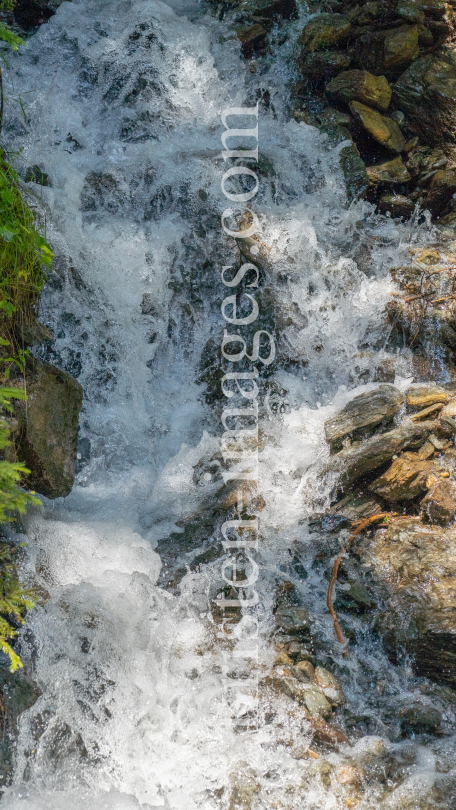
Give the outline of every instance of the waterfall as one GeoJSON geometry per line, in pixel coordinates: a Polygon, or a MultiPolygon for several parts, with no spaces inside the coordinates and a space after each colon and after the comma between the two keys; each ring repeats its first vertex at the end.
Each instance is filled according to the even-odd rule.
{"type": "MultiPolygon", "coordinates": [[[[259,672],[271,665],[275,655],[270,639],[276,578],[293,580],[301,603],[312,613],[313,632],[339,669],[352,716],[360,718],[356,746],[327,754],[334,768],[348,759],[363,762],[375,746],[382,746],[403,776],[385,800],[375,780],[363,788],[359,808],[411,807],[434,785],[437,756],[451,760],[452,738],[436,741],[426,750],[410,741],[391,741],[380,714],[387,702],[416,690],[407,665],[392,668],[376,639],[365,635],[344,659],[337,646],[325,604],[327,583],[312,562],[327,539],[309,525],[309,517],[330,504],[333,481],[319,475],[328,453],[322,424],[354,395],[375,386],[375,368],[389,363],[400,387],[411,375],[409,355],[388,352],[383,313],[394,287],[387,270],[408,260],[410,231],[417,245],[432,239],[432,226],[397,222],[377,215],[369,202],[348,200],[339,161],[342,146],[311,126],[291,120],[286,101],[288,83],[295,78],[293,39],[285,45],[281,65],[266,55],[260,71],[252,73],[232,29],[202,6],[152,0],[75,0],[64,3],[11,60],[11,77],[26,114],[11,100],[6,116],[5,135],[19,153],[19,168],[37,165],[49,176],[49,185],[32,187],[57,259],[42,298],[40,319],[54,331],[54,344],[36,352],[77,376],[84,389],[77,479],[70,497],[47,502],[27,519],[28,549],[23,573],[46,593],[42,604],[29,614],[21,652],[42,695],[21,717],[14,780],[1,799],[4,810],[169,808],[260,807],[338,808],[344,806],[336,789],[327,786],[315,762],[290,756],[292,740],[306,737],[300,718],[282,703],[262,710],[260,727],[240,731],[226,693],[225,650],[209,606],[221,586],[221,553],[213,553],[221,520],[220,403],[207,381],[218,376],[217,353],[223,334],[221,269],[240,260],[235,240],[224,236],[219,218],[228,204],[221,191],[223,110],[259,103],[259,192],[251,206],[261,220],[261,313],[276,336],[277,358],[260,383],[260,542],[258,556],[259,672]],[[375,687],[378,682],[389,684],[383,697],[375,687]]],[[[252,665],[243,658],[233,677],[249,677],[252,665]]],[[[288,29],[298,31],[306,15],[304,10],[288,29]]]]}

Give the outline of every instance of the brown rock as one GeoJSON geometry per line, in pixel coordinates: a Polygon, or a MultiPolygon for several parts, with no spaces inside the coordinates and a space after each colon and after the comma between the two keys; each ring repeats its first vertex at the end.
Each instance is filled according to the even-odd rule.
{"type": "Polygon", "coordinates": [[[381,115],[378,111],[356,101],[350,102],[350,109],[355,119],[359,121],[366,130],[378,143],[394,152],[402,152],[405,148],[405,140],[397,124],[391,118],[381,115]]]}
{"type": "MultiPolygon", "coordinates": [[[[398,157],[390,161],[381,164],[372,166],[366,168],[369,179],[372,184],[385,183],[404,183],[410,180],[411,176],[401,158],[398,157]]],[[[414,207],[412,202],[406,198],[407,203],[412,205],[412,211],[414,207]]]]}
{"type": "Polygon", "coordinates": [[[412,665],[417,674],[456,688],[456,608],[454,596],[456,588],[456,529],[437,528],[423,525],[419,519],[404,517],[392,521],[385,527],[376,532],[373,538],[364,538],[359,547],[359,552],[374,576],[386,589],[389,595],[387,610],[381,617],[377,625],[393,660],[397,650],[403,647],[412,658],[412,665]]]}
{"type": "Polygon", "coordinates": [[[386,69],[395,71],[402,70],[406,67],[419,56],[419,32],[417,26],[410,26],[404,25],[387,33],[384,39],[384,65],[386,69]]]}
{"type": "Polygon", "coordinates": [[[432,485],[421,502],[424,517],[435,523],[446,525],[454,520],[456,516],[456,483],[449,478],[441,478],[432,485]]]}
{"type": "Polygon", "coordinates": [[[456,398],[452,398],[444,407],[441,412],[440,416],[447,416],[451,418],[456,418],[456,398]]]}
{"type": "Polygon", "coordinates": [[[425,199],[425,205],[430,208],[434,214],[441,214],[453,198],[456,191],[456,170],[448,168],[437,170],[432,177],[427,196],[425,199]]]}
{"type": "Polygon", "coordinates": [[[312,19],[303,29],[298,41],[307,51],[311,51],[330,48],[346,40],[351,30],[351,24],[348,18],[340,14],[330,13],[322,13],[312,19]]]}
{"type": "Polygon", "coordinates": [[[417,448],[423,444],[431,433],[436,432],[437,423],[433,421],[415,423],[407,420],[395,429],[362,442],[357,443],[335,455],[326,466],[324,472],[340,472],[340,483],[343,488],[347,488],[358,479],[386,463],[395,455],[407,448],[417,448]]]}
{"type": "Polygon", "coordinates": [[[390,418],[399,411],[404,399],[400,391],[392,385],[384,384],[371,391],[356,397],[345,405],[343,409],[334,416],[325,422],[325,434],[327,442],[331,444],[339,442],[345,437],[367,427],[373,427],[390,418]]]}
{"type": "Polygon", "coordinates": [[[241,43],[241,48],[244,58],[248,58],[252,57],[254,53],[257,53],[264,49],[266,43],[267,31],[261,24],[254,24],[253,26],[245,27],[238,29],[236,33],[241,43]]]}
{"type": "Polygon", "coordinates": [[[403,500],[410,500],[416,498],[427,490],[427,480],[431,474],[437,475],[438,469],[434,461],[411,461],[404,456],[394,460],[390,468],[381,476],[369,485],[369,490],[388,501],[396,502],[403,500]]]}
{"type": "Polygon", "coordinates": [[[349,739],[341,729],[336,726],[314,718],[308,720],[310,724],[313,732],[313,740],[322,744],[332,746],[336,746],[349,743],[349,739]]]}
{"type": "Polygon", "coordinates": [[[327,85],[326,92],[340,100],[347,102],[356,100],[384,111],[386,111],[390,103],[392,94],[392,90],[386,78],[382,76],[375,76],[367,71],[357,70],[343,71],[327,85]]]}
{"type": "Polygon", "coordinates": [[[313,680],[315,675],[315,669],[310,661],[299,661],[295,667],[309,677],[309,679],[313,680]]]}
{"type": "Polygon", "coordinates": [[[406,115],[409,124],[425,143],[437,145],[443,141],[452,141],[456,124],[456,55],[451,47],[445,47],[434,53],[419,58],[399,77],[393,89],[395,102],[406,115]]]}
{"type": "Polygon", "coordinates": [[[307,54],[303,54],[298,63],[303,76],[314,79],[326,79],[336,75],[341,71],[345,70],[350,67],[352,60],[351,56],[345,52],[337,51],[318,51],[307,54]]]}
{"type": "Polygon", "coordinates": [[[420,383],[411,385],[406,392],[406,404],[415,408],[424,408],[439,403],[448,403],[450,398],[448,391],[438,385],[431,383],[420,383]]]}

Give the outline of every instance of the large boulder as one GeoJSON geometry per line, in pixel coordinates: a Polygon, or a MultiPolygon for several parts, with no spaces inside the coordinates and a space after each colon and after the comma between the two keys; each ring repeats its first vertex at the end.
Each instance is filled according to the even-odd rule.
{"type": "Polygon", "coordinates": [[[82,387],[72,376],[48,363],[33,359],[26,371],[26,382],[27,402],[18,402],[15,408],[15,414],[18,424],[15,442],[17,456],[31,472],[25,483],[30,488],[49,498],[66,497],[70,492],[74,482],[78,432],[78,420],[82,402],[82,387]]]}
{"type": "Polygon", "coordinates": [[[366,565],[370,567],[374,576],[388,594],[387,606],[377,625],[391,656],[394,661],[402,648],[412,657],[413,668],[417,674],[456,688],[456,604],[454,599],[455,585],[456,530],[425,526],[417,517],[400,517],[378,530],[371,539],[365,538],[358,549],[366,565]]]}
{"type": "Polygon", "coordinates": [[[447,46],[436,53],[428,54],[416,60],[399,78],[393,88],[394,103],[406,114],[408,124],[426,143],[435,144],[447,141],[453,141],[456,130],[456,54],[452,46],[447,46]]]}

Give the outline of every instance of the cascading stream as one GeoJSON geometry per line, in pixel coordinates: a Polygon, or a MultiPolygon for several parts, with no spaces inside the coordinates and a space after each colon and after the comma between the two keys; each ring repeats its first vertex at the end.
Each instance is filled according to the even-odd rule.
{"type": "MultiPolygon", "coordinates": [[[[44,356],[77,376],[84,388],[79,471],[74,491],[65,501],[49,502],[29,519],[26,573],[48,593],[48,600],[28,617],[24,656],[43,695],[21,718],[14,782],[2,799],[4,810],[178,808],[233,807],[233,773],[253,771],[257,785],[249,800],[262,807],[340,808],[344,799],[325,784],[313,762],[290,757],[288,737],[301,735],[301,721],[277,703],[278,722],[240,735],[224,695],[223,652],[207,606],[221,575],[218,559],[190,567],[196,555],[210,546],[210,537],[192,539],[192,527],[217,499],[220,424],[217,406],[203,396],[201,357],[222,339],[219,268],[233,261],[233,241],[222,239],[219,218],[225,204],[220,188],[221,110],[260,101],[259,137],[261,190],[254,206],[263,223],[266,284],[279,347],[278,361],[262,392],[261,511],[261,666],[271,664],[274,654],[269,639],[275,578],[285,572],[314,616],[316,632],[343,670],[347,701],[367,730],[348,756],[363,762],[373,745],[386,745],[402,776],[385,799],[376,782],[365,786],[358,808],[412,808],[435,785],[437,761],[456,767],[452,737],[425,746],[391,741],[380,715],[388,701],[417,689],[406,666],[393,670],[376,642],[367,638],[342,659],[325,606],[326,582],[311,564],[324,538],[308,531],[307,517],[330,502],[330,483],[323,484],[315,471],[327,455],[322,422],[358,391],[369,390],[376,365],[395,362],[398,386],[410,376],[409,354],[390,355],[385,347],[382,312],[392,290],[387,268],[407,259],[410,225],[376,217],[367,202],[348,203],[339,163],[340,148],[315,129],[289,119],[285,103],[288,71],[264,57],[261,75],[250,72],[228,23],[216,20],[201,7],[171,6],[156,0],[75,0],[66,2],[11,61],[15,87],[20,89],[27,118],[11,103],[5,128],[23,166],[40,165],[52,184],[35,188],[57,260],[42,302],[41,319],[52,328],[56,339],[44,356]],[[296,543],[307,580],[290,570],[289,548],[296,543]],[[284,413],[268,408],[267,393],[279,390],[284,413]],[[370,682],[388,682],[383,699],[370,682]],[[180,571],[180,588],[165,588],[180,571]]],[[[431,225],[413,226],[416,244],[431,238],[431,225]]],[[[328,754],[336,765],[345,755],[328,754]]]]}

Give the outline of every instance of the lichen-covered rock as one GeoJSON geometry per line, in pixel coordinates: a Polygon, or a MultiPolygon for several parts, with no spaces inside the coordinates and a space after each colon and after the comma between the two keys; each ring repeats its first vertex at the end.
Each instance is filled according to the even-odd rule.
{"type": "Polygon", "coordinates": [[[313,18],[304,28],[298,40],[298,42],[308,51],[312,51],[320,49],[330,48],[346,40],[351,30],[351,24],[348,18],[340,14],[327,13],[323,13],[313,18]]]}
{"type": "Polygon", "coordinates": [[[72,376],[48,363],[33,359],[26,372],[27,403],[19,402],[14,409],[19,426],[15,443],[18,456],[25,464],[30,471],[26,484],[48,498],[66,497],[70,492],[74,481],[78,431],[78,420],[82,402],[82,387],[72,376]]]}
{"type": "Polygon", "coordinates": [[[387,33],[384,39],[384,65],[387,71],[395,71],[400,70],[407,66],[419,56],[419,32],[417,26],[410,26],[404,25],[387,33]]]}
{"type": "Polygon", "coordinates": [[[343,71],[329,83],[326,88],[326,92],[338,99],[342,101],[349,102],[355,100],[359,101],[370,106],[376,107],[382,111],[386,111],[390,103],[392,94],[392,89],[385,77],[381,76],[375,76],[367,71],[357,70],[343,71]]]}
{"type": "Polygon", "coordinates": [[[345,437],[357,433],[360,429],[374,427],[389,419],[398,412],[404,400],[402,393],[392,385],[384,384],[369,392],[359,395],[349,402],[333,417],[327,420],[324,424],[326,440],[332,445],[339,443],[345,437]]]}
{"type": "Polygon", "coordinates": [[[359,552],[366,565],[370,567],[373,576],[387,590],[388,598],[387,608],[378,621],[378,627],[393,660],[401,647],[412,657],[412,663],[416,673],[456,688],[456,606],[454,597],[455,585],[456,532],[454,528],[446,529],[424,525],[417,517],[402,517],[394,520],[377,531],[373,538],[365,538],[359,546],[359,552]]]}
{"type": "Polygon", "coordinates": [[[426,55],[416,60],[398,79],[393,89],[395,103],[406,115],[409,124],[424,142],[432,145],[453,140],[456,129],[456,55],[453,49],[448,46],[435,53],[426,55]]]}
{"type": "Polygon", "coordinates": [[[356,43],[356,62],[362,68],[377,75],[385,75],[394,79],[413,62],[419,55],[419,48],[420,30],[418,26],[403,25],[389,30],[371,31],[359,37],[356,43]]]}
{"type": "Polygon", "coordinates": [[[384,183],[388,183],[392,184],[397,183],[405,183],[409,181],[411,177],[405,165],[400,157],[394,159],[378,165],[367,167],[367,174],[371,183],[373,184],[384,183]]]}
{"type": "Polygon", "coordinates": [[[299,62],[300,69],[304,77],[321,80],[329,78],[336,75],[341,71],[348,69],[351,65],[352,59],[351,55],[343,51],[331,51],[320,51],[312,52],[307,54],[303,53],[299,62]]]}
{"type": "Polygon", "coordinates": [[[404,151],[406,143],[404,138],[398,125],[392,118],[382,115],[377,111],[360,102],[354,101],[350,103],[350,109],[354,117],[375,140],[383,146],[397,153],[404,151]]]}

